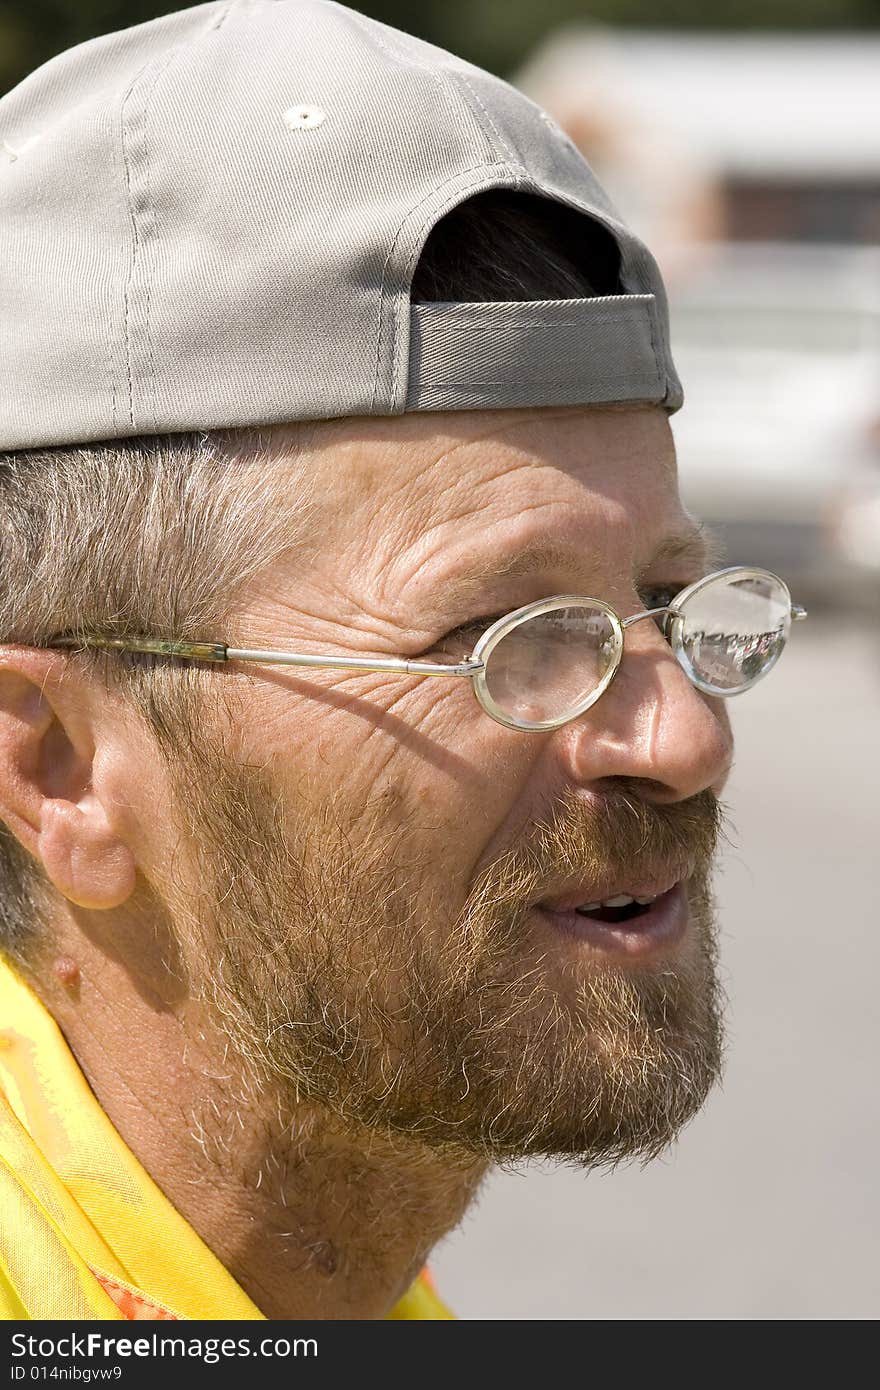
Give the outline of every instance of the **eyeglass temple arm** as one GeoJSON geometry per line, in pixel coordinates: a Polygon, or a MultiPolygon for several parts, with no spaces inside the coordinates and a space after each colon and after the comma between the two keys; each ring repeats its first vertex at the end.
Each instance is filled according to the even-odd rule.
{"type": "Polygon", "coordinates": [[[173,641],[149,638],[126,639],[90,637],[85,639],[60,638],[51,643],[53,647],[75,648],[82,647],[172,656],[183,659],[222,663],[232,660],[305,667],[402,673],[420,676],[471,676],[483,669],[483,662],[470,660],[453,665],[412,661],[396,658],[363,659],[292,653],[267,650],[235,649],[222,643],[173,641]]]}
{"type": "Polygon", "coordinates": [[[315,655],[297,655],[284,652],[226,648],[226,659],[317,668],[333,668],[362,671],[403,673],[421,676],[471,676],[482,670],[484,662],[469,660],[454,665],[414,661],[398,658],[384,658],[364,659],[315,655]]]}
{"type": "MultiPolygon", "coordinates": [[[[484,669],[484,662],[471,660],[450,665],[393,658],[362,659],[261,650],[232,648],[223,643],[174,641],[155,638],[140,638],[68,637],[55,639],[49,646],[56,648],[76,648],[81,647],[171,656],[183,659],[222,663],[233,660],[324,669],[339,669],[412,674],[417,676],[470,677],[484,669]]],[[[625,628],[638,621],[675,612],[674,606],[670,605],[635,614],[621,620],[621,626],[625,628]]],[[[807,610],[799,605],[791,605],[792,621],[798,621],[807,618],[807,610]]]]}

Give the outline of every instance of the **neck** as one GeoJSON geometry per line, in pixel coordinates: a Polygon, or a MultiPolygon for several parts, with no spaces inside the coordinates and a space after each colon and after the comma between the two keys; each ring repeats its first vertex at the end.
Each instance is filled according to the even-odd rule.
{"type": "Polygon", "coordinates": [[[267,1317],[382,1319],[411,1284],[436,1242],[460,1221],[482,1174],[471,1158],[438,1157],[412,1142],[342,1125],[321,1109],[300,1107],[293,1113],[267,1121],[263,1108],[255,1124],[252,1108],[242,1107],[226,1113],[225,1133],[217,1126],[214,1112],[195,1128],[201,1139],[196,1160],[199,1199],[186,1214],[267,1317]],[[214,1178],[210,1186],[203,1179],[207,1172],[214,1178]],[[221,1210],[218,1190],[226,1194],[221,1210]]]}
{"type": "Polygon", "coordinates": [[[409,1138],[399,1138],[341,1121],[318,1105],[289,1105],[278,1092],[249,1082],[224,1056],[224,1042],[191,1002],[162,1000],[118,963],[82,940],[64,952],[79,966],[79,985],[71,989],[46,962],[33,977],[109,1119],[160,1188],[267,1317],[279,1319],[373,1319],[385,1317],[419,1271],[433,1245],[461,1220],[485,1169],[471,1154],[433,1152],[409,1138]]]}

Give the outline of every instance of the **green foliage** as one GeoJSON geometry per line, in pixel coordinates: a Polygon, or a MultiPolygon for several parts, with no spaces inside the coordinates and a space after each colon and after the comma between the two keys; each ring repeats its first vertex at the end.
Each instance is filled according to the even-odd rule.
{"type": "MultiPolygon", "coordinates": [[[[880,0],[715,0],[710,7],[704,0],[540,0],[377,0],[359,0],[355,8],[452,50],[496,72],[509,73],[545,35],[561,24],[596,21],[617,25],[656,28],[735,29],[880,28],[880,0]]],[[[95,36],[129,26],[185,6],[169,0],[0,0],[0,92],[14,85],[31,70],[64,49],[95,36]]]]}

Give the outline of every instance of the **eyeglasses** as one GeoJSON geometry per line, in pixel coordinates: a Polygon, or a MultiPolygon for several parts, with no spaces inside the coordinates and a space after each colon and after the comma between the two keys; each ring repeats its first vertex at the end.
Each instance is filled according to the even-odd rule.
{"type": "Polygon", "coordinates": [[[52,647],[79,647],[148,653],[206,662],[248,661],[262,664],[470,679],[477,702],[490,717],[508,728],[532,732],[552,730],[580,716],[600,698],[615,676],[622,660],[625,630],[636,622],[654,618],[692,684],[703,693],[726,698],[744,692],[770,672],[784,649],[792,622],[807,617],[805,609],[792,603],[787,585],[776,575],[763,569],[735,566],[707,575],[676,594],[671,603],[622,618],[605,601],[590,597],[559,595],[528,604],[490,623],[467,658],[456,662],[436,663],[396,658],[359,658],[234,648],[216,642],[186,642],[149,638],[72,637],[55,639],[52,647]]]}

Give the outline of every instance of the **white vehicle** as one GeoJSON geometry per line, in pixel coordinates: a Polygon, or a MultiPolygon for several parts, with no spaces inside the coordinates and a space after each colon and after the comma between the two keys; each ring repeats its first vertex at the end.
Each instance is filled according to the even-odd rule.
{"type": "Polygon", "coordinates": [[[671,419],[679,454],[682,494],[691,510],[720,529],[728,547],[728,562],[763,566],[780,573],[806,602],[852,598],[864,572],[841,539],[839,516],[880,463],[875,455],[880,401],[880,248],[739,243],[699,246],[687,260],[687,277],[671,290],[672,348],[685,388],[686,406],[671,419]]]}

